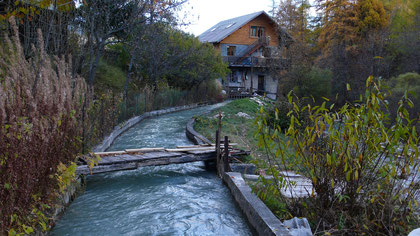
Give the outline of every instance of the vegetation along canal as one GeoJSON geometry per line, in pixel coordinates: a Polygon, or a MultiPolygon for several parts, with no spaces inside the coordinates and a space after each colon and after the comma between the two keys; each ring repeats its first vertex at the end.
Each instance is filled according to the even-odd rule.
{"type": "MultiPolygon", "coordinates": [[[[77,198],[68,208],[53,230],[51,235],[198,235],[252,235],[245,219],[235,204],[228,190],[217,177],[214,173],[206,171],[203,167],[204,163],[189,163],[187,164],[140,168],[136,170],[117,172],[87,177],[87,187],[85,193],[77,198]]],[[[116,139],[109,151],[143,147],[160,147],[173,148],[179,145],[191,145],[192,143],[185,136],[185,125],[192,116],[217,108],[221,104],[213,105],[165,115],[145,120],[129,130],[116,139]]]]}

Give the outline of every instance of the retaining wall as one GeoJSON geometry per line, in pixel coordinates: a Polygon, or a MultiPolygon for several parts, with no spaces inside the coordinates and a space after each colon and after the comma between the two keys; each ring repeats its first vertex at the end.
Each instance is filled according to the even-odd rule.
{"type": "Polygon", "coordinates": [[[186,135],[195,145],[204,144],[202,143],[211,144],[211,141],[210,141],[205,137],[196,131],[195,130],[194,128],[195,118],[193,118],[187,123],[186,130],[186,135]]]}
{"type": "Polygon", "coordinates": [[[268,208],[255,194],[253,194],[251,189],[245,182],[240,173],[234,172],[226,172],[223,177],[223,180],[230,190],[235,200],[238,204],[251,226],[256,230],[258,234],[266,236],[274,235],[293,236],[290,232],[283,224],[268,208]]]}
{"type": "MultiPolygon", "coordinates": [[[[78,195],[84,191],[85,185],[85,180],[83,176],[78,176],[75,182],[71,183],[67,188],[64,193],[60,194],[53,207],[45,214],[49,217],[52,224],[53,225],[56,223],[63,214],[65,210],[70,204],[78,195]]],[[[41,228],[37,227],[31,235],[40,236],[49,235],[50,231],[43,232],[41,228]]]]}
{"type": "Polygon", "coordinates": [[[189,105],[176,107],[160,110],[149,112],[147,112],[142,115],[134,117],[119,125],[115,127],[111,134],[107,136],[101,144],[97,146],[92,150],[95,152],[103,152],[105,151],[112,145],[116,138],[129,129],[138,123],[147,118],[153,117],[165,114],[181,111],[196,108],[207,104],[192,104],[194,105],[189,105]]]}

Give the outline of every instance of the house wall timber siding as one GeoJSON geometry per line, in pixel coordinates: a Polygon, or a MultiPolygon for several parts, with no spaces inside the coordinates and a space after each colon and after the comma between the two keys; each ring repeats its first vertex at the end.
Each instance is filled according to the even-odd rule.
{"type": "Polygon", "coordinates": [[[228,46],[236,46],[236,52],[234,56],[240,55],[241,53],[249,47],[249,45],[233,44],[221,44],[221,48],[220,46],[221,52],[221,56],[227,56],[227,50],[228,46]]]}
{"type": "Polygon", "coordinates": [[[236,44],[249,45],[255,42],[258,38],[250,36],[250,32],[251,26],[261,26],[265,28],[265,36],[270,36],[270,42],[269,46],[278,46],[279,42],[277,34],[274,23],[265,15],[261,15],[256,18],[240,28],[219,43],[226,44],[236,44]]]}

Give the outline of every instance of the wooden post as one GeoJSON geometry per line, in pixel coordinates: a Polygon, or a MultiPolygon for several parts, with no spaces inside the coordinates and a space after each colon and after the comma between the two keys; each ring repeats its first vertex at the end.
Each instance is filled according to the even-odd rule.
{"type": "Polygon", "coordinates": [[[221,169],[223,166],[221,148],[220,146],[221,142],[221,137],[220,139],[221,131],[221,113],[219,110],[218,124],[218,128],[216,132],[216,164],[217,172],[218,176],[222,178],[223,176],[223,170],[221,169]]]}
{"type": "Polygon", "coordinates": [[[219,130],[216,130],[216,142],[215,146],[216,150],[216,164],[217,174],[219,175],[220,158],[220,139],[219,130]]]}
{"type": "Polygon", "coordinates": [[[251,83],[250,88],[251,98],[253,94],[253,74],[254,72],[252,62],[252,56],[251,58],[251,75],[250,77],[251,80],[250,83],[251,81],[250,85],[251,83]]]}
{"type": "Polygon", "coordinates": [[[225,154],[224,152],[223,165],[223,173],[221,174],[224,174],[224,172],[228,172],[232,170],[230,170],[229,161],[229,141],[228,136],[225,136],[224,143],[224,150],[225,154]]]}

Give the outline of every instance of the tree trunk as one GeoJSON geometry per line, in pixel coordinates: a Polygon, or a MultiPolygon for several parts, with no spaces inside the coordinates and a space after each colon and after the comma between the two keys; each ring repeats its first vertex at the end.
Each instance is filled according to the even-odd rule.
{"type": "Polygon", "coordinates": [[[131,56],[131,57],[128,70],[124,87],[124,92],[123,97],[124,95],[124,100],[125,104],[127,102],[128,90],[129,85],[131,78],[132,69],[134,61],[134,56],[131,56]]]}
{"type": "Polygon", "coordinates": [[[96,52],[96,56],[91,58],[90,67],[89,66],[88,84],[91,88],[92,87],[94,83],[94,79],[96,74],[97,67],[99,63],[99,61],[102,55],[104,48],[104,44],[102,41],[98,46],[96,52]]]}

